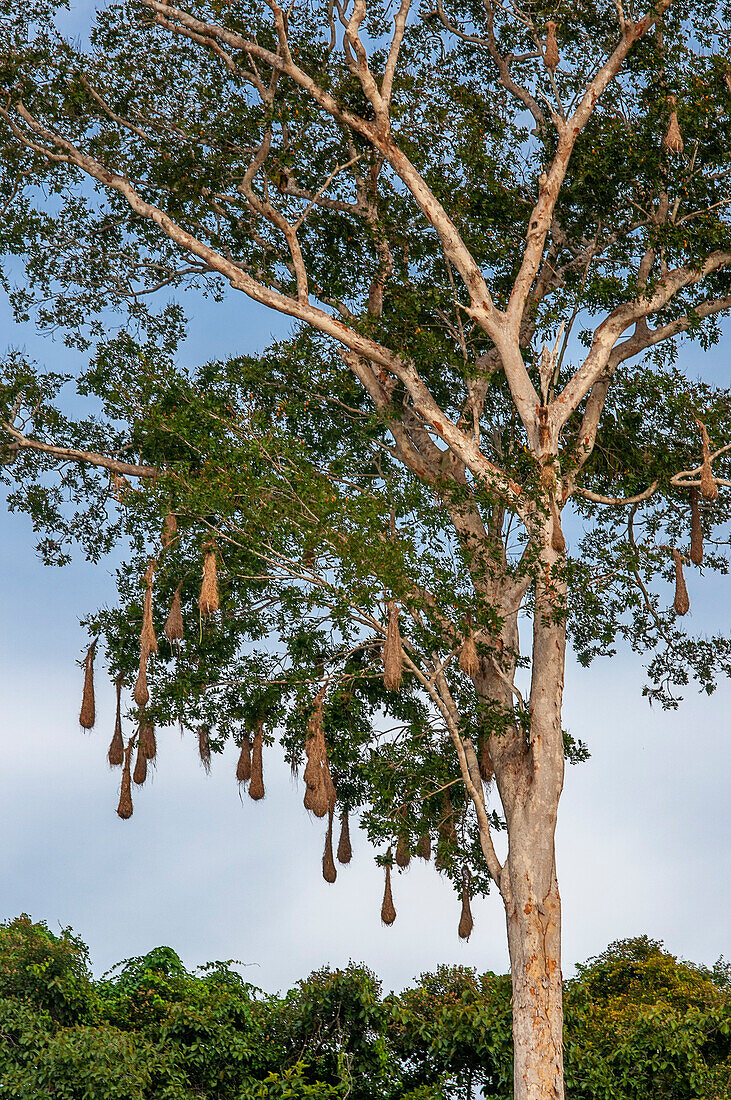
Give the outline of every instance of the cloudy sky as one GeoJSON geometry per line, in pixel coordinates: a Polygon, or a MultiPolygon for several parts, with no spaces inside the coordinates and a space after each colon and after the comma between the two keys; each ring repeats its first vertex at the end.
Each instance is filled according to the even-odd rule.
{"type": "MultiPolygon", "coordinates": [[[[475,931],[466,945],[457,939],[459,903],[431,866],[416,865],[393,882],[398,919],[390,930],[380,924],[382,879],[364,840],[354,837],[355,858],[331,887],[321,879],[322,824],[309,819],[287,767],[270,752],[265,759],[267,798],[256,805],[237,791],[234,749],[214,758],[211,776],[203,774],[194,744],[174,730],[161,731],[155,777],[136,795],[134,817],[125,823],[115,815],[119,773],[108,770],[105,757],[114,719],[112,692],[98,675],[97,729],[88,736],[77,727],[82,675],[76,663],[86,640],[77,620],[87,610],[114,597],[111,563],[91,566],[80,560],[64,570],[45,569],[35,557],[29,522],[0,512],[0,579],[5,622],[1,640],[0,693],[5,711],[0,778],[0,920],[24,911],[54,927],[70,925],[88,942],[97,974],[123,958],[169,943],[190,966],[214,959],[237,959],[246,966],[247,979],[269,990],[282,989],[320,965],[364,961],[393,989],[445,961],[502,971],[508,968],[502,907],[496,896],[475,905],[475,931]]],[[[641,697],[642,671],[630,654],[623,653],[586,671],[570,664],[567,675],[565,725],[589,744],[592,758],[568,770],[557,839],[564,922],[564,972],[618,938],[647,932],[687,959],[708,963],[731,951],[728,914],[731,909],[729,777],[731,770],[731,689],[725,683],[711,699],[692,694],[675,714],[653,711],[641,697]]],[[[197,305],[184,358],[188,361],[260,349],[283,324],[239,296],[233,303],[197,305]]],[[[691,582],[691,628],[721,629],[730,622],[729,579],[700,578],[694,570],[691,582]]],[[[5,304],[0,302],[0,349],[19,345],[51,367],[73,362],[64,347],[13,325],[5,304]]],[[[731,336],[704,358],[688,350],[685,361],[689,372],[727,383],[731,336]]]]}

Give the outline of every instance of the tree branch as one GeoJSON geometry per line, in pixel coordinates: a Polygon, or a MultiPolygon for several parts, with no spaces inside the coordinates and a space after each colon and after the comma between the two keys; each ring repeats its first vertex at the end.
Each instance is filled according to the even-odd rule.
{"type": "Polygon", "coordinates": [[[2,421],[0,425],[15,441],[11,446],[21,449],[26,449],[48,454],[61,460],[78,462],[105,468],[117,475],[153,479],[159,476],[160,471],[155,467],[125,462],[108,456],[83,450],[53,445],[30,439],[8,422],[2,421]]]}
{"type": "Polygon", "coordinates": [[[573,493],[593,502],[605,505],[623,505],[640,503],[648,499],[654,494],[658,487],[658,481],[653,481],[651,485],[641,493],[631,497],[622,498],[605,496],[579,486],[574,487],[573,493]]]}

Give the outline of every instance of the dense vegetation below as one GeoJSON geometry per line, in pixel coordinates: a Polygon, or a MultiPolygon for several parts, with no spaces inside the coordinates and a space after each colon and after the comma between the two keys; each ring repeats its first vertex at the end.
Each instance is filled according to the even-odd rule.
{"type": "MultiPolygon", "coordinates": [[[[25,915],[0,926],[0,1098],[26,1100],[296,1100],[311,1096],[324,1100],[458,1100],[479,1095],[508,1099],[512,1094],[510,977],[443,966],[400,993],[383,996],[377,978],[363,966],[316,971],[284,995],[269,995],[245,982],[231,965],[217,962],[190,973],[173,950],[164,946],[120,964],[98,981],[91,976],[87,946],[68,928],[57,934],[25,915]]],[[[614,943],[601,956],[578,968],[578,976],[565,983],[567,1093],[574,1100],[721,1100],[731,1095],[731,967],[721,962],[711,969],[679,961],[655,941],[643,937],[614,943]]]]}

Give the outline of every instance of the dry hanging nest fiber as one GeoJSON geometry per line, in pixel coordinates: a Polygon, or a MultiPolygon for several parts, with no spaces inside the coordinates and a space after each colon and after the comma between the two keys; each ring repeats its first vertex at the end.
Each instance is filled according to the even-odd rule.
{"type": "Polygon", "coordinates": [[[331,808],[328,814],[328,824],[326,833],[322,864],[322,871],[324,880],[332,885],[336,881],[337,875],[333,854],[332,832],[334,811],[331,808]]]}
{"type": "Polygon", "coordinates": [[[168,617],[164,629],[164,633],[167,639],[171,644],[175,642],[179,643],[183,638],[184,634],[181,599],[181,593],[182,583],[177,586],[174,593],[168,617]]]}
{"type": "Polygon", "coordinates": [[[211,761],[211,750],[210,745],[209,730],[207,726],[201,725],[198,731],[198,743],[199,757],[206,773],[210,773],[211,761]]]}
{"type": "Polygon", "coordinates": [[[401,869],[405,869],[409,866],[411,858],[410,847],[406,833],[401,833],[398,838],[395,855],[395,862],[401,869]]]}
{"type": "Polygon", "coordinates": [[[133,692],[133,697],[137,706],[142,709],[148,704],[150,696],[147,681],[147,666],[149,654],[143,650],[140,655],[139,669],[133,692]]]}
{"type": "Polygon", "coordinates": [[[95,639],[89,647],[84,662],[84,681],[82,701],[79,717],[79,722],[82,728],[88,730],[93,729],[95,722],[95,706],[94,673],[93,666],[97,643],[95,639]]]}
{"type": "Polygon", "coordinates": [[[201,618],[208,618],[219,609],[219,595],[217,569],[216,548],[214,542],[209,542],[204,547],[203,578],[198,602],[201,618]]]}
{"type": "Polygon", "coordinates": [[[344,865],[349,864],[352,858],[352,850],[349,825],[349,816],[347,810],[343,810],[341,814],[341,828],[337,852],[337,856],[338,862],[344,865]]]}
{"type": "Polygon", "coordinates": [[[465,875],[461,894],[462,907],[458,930],[458,934],[461,939],[469,939],[473,929],[473,920],[470,902],[470,895],[467,875],[465,875]]]}
{"type": "Polygon", "coordinates": [[[470,629],[467,634],[460,650],[459,657],[459,666],[462,671],[472,679],[479,673],[480,667],[480,661],[472,630],[470,629]]]}
{"type": "Polygon", "coordinates": [[[145,581],[146,585],[143,609],[143,619],[140,637],[140,658],[138,675],[134,688],[133,695],[135,702],[139,708],[144,708],[149,701],[149,691],[147,681],[147,670],[150,653],[157,653],[158,646],[153,624],[152,603],[153,576],[156,563],[152,561],[149,565],[145,575],[145,581]]]}
{"type": "Polygon", "coordinates": [[[675,587],[674,608],[677,615],[682,616],[688,613],[690,606],[690,602],[684,576],[683,567],[682,556],[677,549],[673,549],[672,553],[675,569],[675,587]]]}
{"type": "Polygon", "coordinates": [[[481,778],[486,784],[492,781],[494,773],[492,760],[489,749],[488,738],[486,735],[482,735],[479,744],[479,770],[481,778]]]}
{"type": "Polygon", "coordinates": [[[393,924],[396,918],[396,912],[393,900],[391,885],[391,849],[388,850],[388,862],[385,869],[385,884],[384,893],[381,910],[381,919],[383,923],[389,926],[393,924]]]}
{"type": "Polygon", "coordinates": [[[399,623],[399,614],[398,607],[395,601],[389,601],[388,606],[389,614],[386,635],[383,647],[384,685],[389,690],[396,691],[400,689],[403,673],[403,651],[399,623]]]}
{"type": "Polygon", "coordinates": [[[551,542],[553,550],[557,553],[564,553],[566,549],[566,543],[562,529],[560,512],[554,498],[552,496],[551,501],[552,531],[551,542]]]}
{"type": "Polygon", "coordinates": [[[431,837],[429,831],[425,831],[420,838],[415,849],[415,853],[418,858],[428,861],[431,859],[431,837]]]}
{"type": "Polygon", "coordinates": [[[307,735],[305,743],[305,752],[307,759],[304,774],[305,786],[304,807],[319,817],[323,817],[335,805],[336,794],[330,771],[323,727],[323,709],[325,686],[323,686],[315,697],[313,710],[308,721],[307,735]]]}
{"type": "Polygon", "coordinates": [[[242,742],[239,757],[237,762],[236,777],[239,783],[247,783],[251,777],[251,745],[247,734],[242,742]]]}
{"type": "Polygon", "coordinates": [[[689,556],[692,563],[697,566],[701,566],[703,562],[704,551],[700,507],[699,493],[697,487],[692,487],[689,491],[689,495],[691,515],[691,531],[690,552],[689,556]]]}
{"type": "Polygon", "coordinates": [[[147,760],[153,760],[156,756],[156,739],[154,726],[151,721],[143,716],[140,721],[138,738],[140,751],[147,760]]]}
{"type": "Polygon", "coordinates": [[[117,767],[123,765],[124,753],[124,746],[122,733],[121,714],[121,700],[122,674],[117,676],[115,683],[116,691],[116,710],[114,731],[113,736],[108,749],[108,762],[111,767],[117,767]]]}
{"type": "Polygon", "coordinates": [[[149,654],[158,652],[158,645],[153,622],[152,600],[153,588],[153,579],[156,562],[152,561],[149,565],[145,575],[146,586],[144,600],[142,628],[140,638],[141,651],[145,651],[149,654]]]}
{"type": "Polygon", "coordinates": [[[259,800],[265,797],[265,790],[263,778],[263,719],[256,726],[253,740],[251,764],[251,774],[248,791],[250,797],[255,800],[259,800]]]}
{"type": "Polygon", "coordinates": [[[668,151],[674,153],[679,154],[683,152],[684,145],[679,125],[677,112],[675,108],[676,100],[674,96],[670,96],[668,100],[671,110],[668,128],[663,139],[663,144],[668,151]]]}
{"type": "Polygon", "coordinates": [[[546,35],[544,51],[544,60],[547,68],[554,73],[559,63],[559,54],[556,33],[556,23],[549,20],[546,25],[546,35]]]}
{"type": "Polygon", "coordinates": [[[143,785],[147,777],[147,759],[140,744],[138,744],[135,766],[133,776],[133,780],[136,785],[143,785]]]}
{"type": "Polygon", "coordinates": [[[700,483],[701,494],[707,501],[715,501],[718,496],[718,486],[713,476],[711,465],[709,436],[705,426],[698,418],[695,418],[701,433],[702,441],[703,456],[700,483]]]}
{"type": "Polygon", "coordinates": [[[120,796],[117,811],[118,815],[125,820],[132,816],[133,810],[133,806],[131,794],[131,766],[132,742],[130,739],[125,749],[120,792],[120,796]]]}

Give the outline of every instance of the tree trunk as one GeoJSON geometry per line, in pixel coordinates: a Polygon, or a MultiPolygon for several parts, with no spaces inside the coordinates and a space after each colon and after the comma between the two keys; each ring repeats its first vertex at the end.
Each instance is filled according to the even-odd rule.
{"type": "MultiPolygon", "coordinates": [[[[564,754],[561,718],[566,644],[565,609],[566,589],[561,570],[554,569],[559,558],[546,538],[543,556],[545,565],[536,578],[528,739],[514,728],[489,742],[507,824],[509,847],[499,886],[505,905],[513,991],[514,1100],[564,1100],[562,1028],[561,912],[555,861],[555,828],[564,772],[564,754]]],[[[512,628],[517,641],[517,621],[512,628]]]]}
{"type": "Polygon", "coordinates": [[[513,994],[514,1100],[564,1100],[562,1032],[563,1022],[561,958],[561,913],[555,863],[551,869],[548,892],[544,894],[535,887],[543,877],[541,871],[534,873],[530,851],[526,849],[517,856],[511,856],[505,869],[509,874],[506,902],[506,912],[513,994]]]}

